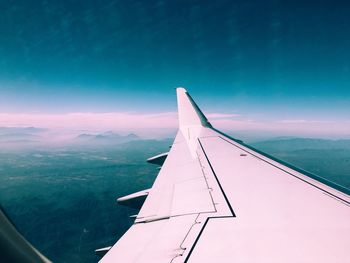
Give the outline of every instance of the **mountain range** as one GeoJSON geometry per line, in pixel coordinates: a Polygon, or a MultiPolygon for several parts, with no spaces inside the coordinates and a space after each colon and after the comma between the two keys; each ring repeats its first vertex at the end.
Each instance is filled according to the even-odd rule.
{"type": "Polygon", "coordinates": [[[136,140],[140,140],[140,137],[132,133],[125,135],[121,135],[113,132],[113,131],[110,131],[99,134],[86,134],[88,133],[81,134],[75,137],[73,141],[76,143],[92,145],[100,144],[104,145],[105,144],[111,145],[109,144],[118,144],[136,140]]]}

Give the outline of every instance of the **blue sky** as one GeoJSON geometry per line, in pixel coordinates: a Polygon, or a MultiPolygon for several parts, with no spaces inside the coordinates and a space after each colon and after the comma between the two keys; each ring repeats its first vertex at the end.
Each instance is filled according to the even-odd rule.
{"type": "Polygon", "coordinates": [[[117,112],[156,113],[176,111],[175,86],[185,86],[206,112],[238,114],[241,118],[262,122],[267,121],[303,120],[312,121],[335,121],[339,124],[349,121],[350,105],[350,4],[344,1],[201,1],[1,1],[0,9],[0,113],[43,113],[59,114],[77,112],[117,112]]]}

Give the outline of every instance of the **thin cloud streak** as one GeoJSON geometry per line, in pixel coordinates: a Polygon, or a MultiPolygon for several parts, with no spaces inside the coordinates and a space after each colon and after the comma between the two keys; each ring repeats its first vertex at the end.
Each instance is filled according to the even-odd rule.
{"type": "Polygon", "coordinates": [[[280,123],[293,124],[302,124],[319,123],[334,123],[334,121],[330,121],[316,120],[312,120],[296,119],[292,119],[290,120],[283,120],[279,121],[280,123]]]}
{"type": "Polygon", "coordinates": [[[210,113],[205,116],[209,119],[228,119],[240,117],[240,115],[238,114],[233,114],[217,113],[210,113]]]}

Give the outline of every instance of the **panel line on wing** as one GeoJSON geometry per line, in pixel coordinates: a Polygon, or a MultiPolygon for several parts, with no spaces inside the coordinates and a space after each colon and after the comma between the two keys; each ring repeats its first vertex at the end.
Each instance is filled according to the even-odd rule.
{"type": "Polygon", "coordinates": [[[275,162],[301,174],[311,179],[326,185],[328,187],[333,188],[339,192],[344,196],[349,196],[350,194],[350,189],[332,181],[326,179],[326,178],[319,176],[307,171],[293,165],[287,162],[281,160],[277,158],[259,150],[251,146],[246,144],[242,141],[234,138],[218,130],[213,127],[209,128],[215,132],[223,136],[231,141],[236,143],[246,148],[250,151],[252,151],[275,162]]]}
{"type": "Polygon", "coordinates": [[[197,244],[200,239],[200,238],[206,227],[209,220],[214,219],[230,218],[234,218],[234,216],[216,216],[214,217],[207,217],[205,222],[199,233],[194,242],[194,243],[184,261],[184,263],[187,263],[191,256],[191,255],[195,248],[197,244]]]}
{"type": "Polygon", "coordinates": [[[212,188],[209,186],[206,175],[204,171],[204,167],[200,159],[199,154],[197,151],[198,160],[201,168],[202,173],[208,189],[211,199],[212,202],[215,210],[215,212],[217,212],[216,203],[214,201],[212,194],[212,188]]]}
{"type": "Polygon", "coordinates": [[[248,153],[254,157],[259,159],[259,160],[263,161],[280,170],[308,184],[309,185],[314,187],[321,191],[326,193],[333,197],[339,201],[341,201],[349,205],[350,205],[350,202],[349,202],[334,194],[326,190],[321,187],[314,184],[288,171],[277,165],[276,165],[269,161],[265,159],[260,157],[244,148],[237,145],[220,136],[217,137],[236,147],[248,153]]]}
{"type": "Polygon", "coordinates": [[[228,206],[233,217],[237,217],[236,216],[230,203],[225,193],[225,192],[222,187],[220,181],[219,181],[217,176],[211,164],[207,155],[199,138],[198,137],[198,141],[201,148],[207,161],[212,172],[216,180],[223,195],[228,206]]]}
{"type": "Polygon", "coordinates": [[[331,198],[337,200],[337,201],[342,203],[347,206],[350,206],[350,203],[346,202],[345,203],[342,199],[334,197],[334,195],[331,195],[327,192],[323,192],[325,191],[321,192],[325,195],[326,195],[331,198]]]}
{"type": "MultiPolygon", "coordinates": [[[[195,225],[199,224],[201,222],[197,222],[197,220],[201,213],[198,213],[197,217],[196,217],[194,222],[189,229],[185,236],[180,245],[180,249],[182,249],[184,251],[188,248],[184,247],[183,246],[183,245],[189,234],[195,225]]],[[[184,254],[179,254],[174,257],[172,259],[170,263],[172,263],[174,259],[176,259],[178,257],[183,255],[184,254]]]]}

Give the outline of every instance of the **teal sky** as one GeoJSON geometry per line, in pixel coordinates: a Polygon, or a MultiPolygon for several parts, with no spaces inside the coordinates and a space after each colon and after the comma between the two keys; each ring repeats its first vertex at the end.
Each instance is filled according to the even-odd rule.
{"type": "Polygon", "coordinates": [[[332,120],[341,121],[349,120],[350,104],[350,4],[345,1],[280,1],[276,0],[256,1],[104,1],[0,1],[0,112],[19,113],[117,112],[122,111],[146,113],[176,111],[175,86],[185,86],[206,112],[234,113],[261,120],[282,119],[332,120]]]}

